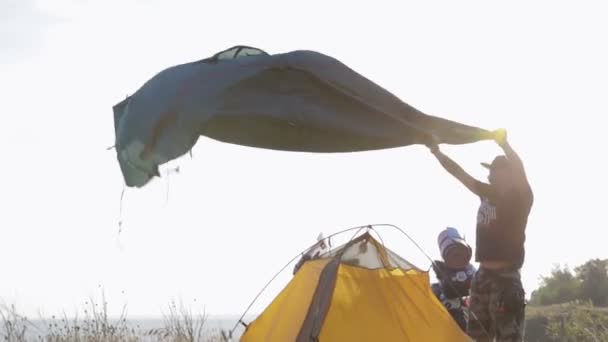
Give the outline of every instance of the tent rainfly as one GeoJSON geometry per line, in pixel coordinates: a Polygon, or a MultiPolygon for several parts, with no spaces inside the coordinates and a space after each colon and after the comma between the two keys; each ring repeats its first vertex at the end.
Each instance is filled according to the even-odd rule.
{"type": "Polygon", "coordinates": [[[271,55],[260,49],[244,46],[236,46],[204,59],[174,66],[161,71],[143,84],[136,92],[113,106],[116,150],[118,160],[126,185],[130,187],[143,187],[154,177],[159,175],[158,166],[188,153],[201,135],[223,142],[259,148],[287,151],[325,153],[366,151],[427,143],[432,133],[444,144],[463,144],[491,138],[491,131],[424,114],[334,58],[315,51],[300,50],[271,55]]]}
{"type": "Polygon", "coordinates": [[[431,290],[428,272],[419,269],[384,246],[367,232],[342,246],[304,264],[286,286],[254,321],[250,323],[240,340],[246,342],[283,342],[294,341],[298,342],[369,341],[395,342],[412,341],[464,342],[470,340],[454,321],[442,304],[438,301],[431,290]]]}

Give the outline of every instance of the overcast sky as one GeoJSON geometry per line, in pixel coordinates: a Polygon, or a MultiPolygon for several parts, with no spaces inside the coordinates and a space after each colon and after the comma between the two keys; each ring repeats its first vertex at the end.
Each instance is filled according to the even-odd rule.
{"type": "MultiPolygon", "coordinates": [[[[123,231],[118,233],[122,179],[114,150],[107,150],[114,142],[112,107],[157,72],[172,65],[204,58],[236,44],[252,45],[273,54],[304,48],[331,55],[426,113],[490,129],[504,127],[525,163],[536,198],[527,229],[527,258],[522,277],[529,293],[556,263],[576,266],[591,258],[608,258],[605,195],[608,191],[605,128],[608,89],[607,12],[600,1],[513,1],[490,5],[488,1],[350,2],[305,1],[288,5],[283,1],[186,1],[0,0],[0,92],[2,96],[0,208],[1,299],[29,315],[71,312],[103,287],[115,314],[127,303],[130,315],[158,315],[173,297],[203,307],[211,314],[239,314],[269,278],[321,232],[329,234],[345,228],[373,223],[393,223],[407,230],[432,257],[439,258],[436,236],[445,226],[455,226],[473,243],[478,200],[443,170],[425,148],[418,146],[364,153],[330,155],[278,152],[225,144],[201,137],[191,158],[183,158],[167,167],[181,166],[181,172],[156,181],[142,189],[127,189],[122,207],[123,231]]],[[[444,150],[480,180],[487,176],[478,162],[491,160],[499,151],[491,141],[462,146],[444,146],[444,150]]],[[[425,268],[430,264],[404,237],[382,228],[383,240],[394,251],[425,268]]],[[[290,278],[286,271],[252,309],[259,312],[290,278]]]]}

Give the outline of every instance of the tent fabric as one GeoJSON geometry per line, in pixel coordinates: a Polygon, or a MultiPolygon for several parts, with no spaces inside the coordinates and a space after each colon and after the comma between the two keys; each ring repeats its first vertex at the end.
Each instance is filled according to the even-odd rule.
{"type": "Polygon", "coordinates": [[[442,143],[463,144],[490,138],[490,132],[483,129],[424,114],[334,58],[315,51],[301,50],[271,55],[260,49],[246,46],[237,46],[202,60],[170,67],[160,72],[144,83],[135,93],[113,106],[117,158],[127,186],[143,187],[152,178],[159,175],[158,166],[188,153],[201,135],[223,142],[253,147],[287,151],[328,153],[365,151],[397,147],[428,142],[430,133],[434,133],[442,143]]]}
{"type": "Polygon", "coordinates": [[[245,335],[241,337],[241,341],[247,342],[248,341],[295,341],[299,333],[301,327],[307,315],[309,305],[315,292],[317,283],[322,271],[330,259],[323,259],[306,262],[298,272],[297,281],[290,282],[275,298],[262,314],[253,322],[249,326],[245,335]]]}
{"type": "Polygon", "coordinates": [[[390,270],[385,269],[369,270],[341,264],[339,271],[338,279],[328,314],[318,341],[469,341],[444,308],[435,298],[429,286],[429,279],[426,273],[416,271],[390,270]]]}
{"type": "Polygon", "coordinates": [[[352,263],[358,253],[368,261],[371,252],[378,254],[377,259],[383,259],[382,254],[387,255],[385,247],[367,233],[319,259],[306,262],[288,284],[263,312],[250,324],[242,336],[241,341],[249,342],[254,341],[282,342],[293,341],[301,342],[320,341],[444,341],[457,342],[470,340],[459,327],[433,293],[430,284],[428,273],[415,267],[401,268],[388,265],[381,268],[372,263],[369,268],[363,263],[352,263]]]}
{"type": "Polygon", "coordinates": [[[320,256],[324,257],[339,256],[342,263],[355,266],[363,267],[368,269],[389,268],[400,268],[404,270],[414,269],[419,270],[417,267],[386,247],[380,244],[376,240],[362,239],[357,239],[348,243],[348,249],[345,244],[320,256]]]}

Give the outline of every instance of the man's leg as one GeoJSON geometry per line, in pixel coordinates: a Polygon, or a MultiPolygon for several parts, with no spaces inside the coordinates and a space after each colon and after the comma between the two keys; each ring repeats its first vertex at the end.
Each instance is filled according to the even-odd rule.
{"type": "Polygon", "coordinates": [[[467,334],[477,342],[491,342],[494,336],[489,308],[491,289],[491,283],[487,280],[483,270],[479,269],[476,273],[472,281],[469,301],[467,331],[467,334]]]}
{"type": "Polygon", "coordinates": [[[524,342],[525,320],[525,293],[518,273],[510,274],[506,278],[498,279],[499,284],[496,284],[498,290],[497,295],[491,299],[495,302],[491,304],[492,311],[496,324],[496,332],[497,342],[524,342]]]}

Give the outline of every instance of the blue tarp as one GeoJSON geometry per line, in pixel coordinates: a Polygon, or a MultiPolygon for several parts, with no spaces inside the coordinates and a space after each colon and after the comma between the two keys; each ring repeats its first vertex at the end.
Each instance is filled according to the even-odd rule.
{"type": "Polygon", "coordinates": [[[113,107],[118,160],[127,186],[142,187],[153,177],[158,175],[158,166],[188,153],[201,135],[223,142],[276,150],[326,153],[366,151],[426,143],[433,132],[441,143],[463,144],[491,138],[487,130],[424,114],[334,58],[314,51],[296,51],[271,55],[257,48],[237,46],[205,59],[168,68],[155,75],[133,94],[113,107]]]}

